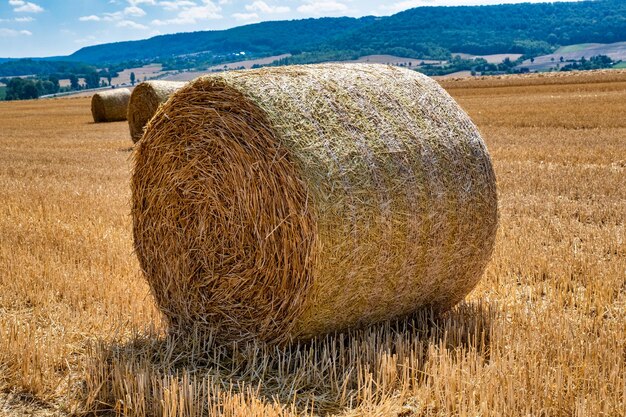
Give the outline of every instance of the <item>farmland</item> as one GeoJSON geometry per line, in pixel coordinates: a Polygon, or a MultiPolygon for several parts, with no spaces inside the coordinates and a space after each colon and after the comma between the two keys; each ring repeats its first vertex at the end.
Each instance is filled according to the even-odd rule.
{"type": "Polygon", "coordinates": [[[126,123],[92,124],[88,97],[0,103],[0,405],[0,415],[47,415],[111,411],[130,415],[197,416],[206,411],[225,415],[276,416],[307,414],[358,416],[618,416],[626,413],[626,133],[626,71],[609,71],[544,77],[511,77],[440,81],[478,124],[491,153],[498,180],[501,220],[495,252],[481,282],[462,305],[440,318],[424,312],[408,319],[277,351],[257,346],[215,347],[210,335],[187,336],[168,333],[142,276],[133,250],[130,205],[131,142],[126,123]]]}
{"type": "MultiPolygon", "coordinates": [[[[565,65],[569,61],[576,61],[584,58],[588,59],[595,56],[602,55],[608,56],[614,60],[618,61],[626,59],[626,42],[619,42],[608,44],[577,44],[565,46],[558,49],[553,53],[536,57],[532,61],[528,60],[525,61],[519,66],[528,68],[533,71],[547,71],[556,67],[565,65]]],[[[620,68],[619,63],[616,68],[620,68]]]]}

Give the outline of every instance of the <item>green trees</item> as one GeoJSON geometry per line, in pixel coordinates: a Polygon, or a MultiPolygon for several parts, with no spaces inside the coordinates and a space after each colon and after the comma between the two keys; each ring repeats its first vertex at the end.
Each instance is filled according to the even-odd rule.
{"type": "Polygon", "coordinates": [[[87,88],[99,88],[100,86],[100,77],[97,71],[94,70],[89,72],[85,75],[85,81],[87,88]]]}
{"type": "Polygon", "coordinates": [[[15,77],[10,79],[3,79],[3,82],[7,83],[5,100],[18,100],[35,99],[43,95],[47,95],[56,94],[59,90],[58,80],[54,81],[49,79],[43,80],[39,80],[28,78],[15,77]]]}
{"type": "Polygon", "coordinates": [[[52,75],[48,77],[49,82],[52,83],[52,89],[53,93],[58,93],[60,89],[60,78],[56,75],[52,75]]]}
{"type": "Polygon", "coordinates": [[[71,73],[80,74],[85,74],[91,70],[95,70],[95,67],[83,63],[60,61],[34,60],[29,59],[19,59],[6,62],[0,63],[0,76],[18,76],[29,75],[48,76],[56,74],[67,74],[71,73]]]}
{"type": "Polygon", "coordinates": [[[133,85],[134,87],[136,79],[135,74],[136,73],[132,72],[130,74],[130,79],[131,85],[133,85]]]}
{"type": "Polygon", "coordinates": [[[585,70],[590,70],[597,69],[610,68],[614,66],[617,62],[614,61],[609,57],[605,55],[592,56],[588,61],[584,56],[580,61],[569,64],[562,67],[560,71],[585,70]]]}
{"type": "Polygon", "coordinates": [[[38,98],[39,94],[33,80],[16,77],[9,80],[7,84],[6,95],[5,100],[12,100],[33,99],[38,98]]]}
{"type": "Polygon", "coordinates": [[[73,90],[77,90],[80,88],[79,81],[78,77],[74,74],[70,74],[69,78],[70,82],[70,88],[73,90]]]}

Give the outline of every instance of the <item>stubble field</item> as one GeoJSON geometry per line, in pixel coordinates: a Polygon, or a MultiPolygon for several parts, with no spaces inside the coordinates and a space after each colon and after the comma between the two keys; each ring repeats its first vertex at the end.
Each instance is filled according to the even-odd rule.
{"type": "Polygon", "coordinates": [[[482,281],[461,306],[439,318],[426,312],[404,320],[277,351],[252,345],[223,348],[213,345],[210,335],[187,336],[167,333],[133,254],[130,211],[131,142],[126,123],[92,124],[88,98],[0,103],[0,415],[122,414],[136,416],[272,416],[333,414],[355,416],[626,416],[626,73],[613,72],[540,79],[443,81],[444,85],[478,124],[490,150],[498,179],[501,218],[496,249],[482,281]]]}

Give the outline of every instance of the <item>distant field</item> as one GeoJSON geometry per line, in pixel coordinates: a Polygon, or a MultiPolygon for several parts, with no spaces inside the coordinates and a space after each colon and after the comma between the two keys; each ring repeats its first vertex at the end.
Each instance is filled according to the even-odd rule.
{"type": "Polygon", "coordinates": [[[432,78],[438,79],[457,78],[471,77],[471,71],[467,70],[469,71],[459,71],[441,76],[437,76],[432,78]]]}
{"type": "MultiPolygon", "coordinates": [[[[161,64],[152,64],[146,66],[127,69],[119,73],[117,77],[112,78],[111,84],[115,86],[127,85],[131,85],[130,76],[131,71],[135,73],[136,83],[144,81],[144,77],[148,79],[154,78],[164,74],[161,64]]],[[[60,79],[59,83],[61,87],[69,87],[71,84],[69,79],[60,79]]],[[[85,85],[85,78],[79,78],[79,85],[85,85]]],[[[109,81],[105,78],[101,78],[101,81],[109,81]]]]}
{"type": "MultiPolygon", "coordinates": [[[[60,79],[59,82],[60,87],[67,87],[71,86],[71,83],[69,79],[60,79]]],[[[80,78],[78,79],[79,85],[84,85],[85,83],[85,78],[80,78]]]]}
{"type": "MultiPolygon", "coordinates": [[[[266,65],[282,58],[289,57],[291,54],[285,54],[255,60],[239,61],[211,67],[205,71],[189,71],[177,73],[163,77],[162,79],[174,81],[188,81],[211,72],[225,70],[233,70],[242,67],[249,69],[255,64],[262,65],[266,65]]],[[[419,59],[389,55],[367,55],[356,60],[342,61],[337,61],[343,63],[374,63],[394,65],[403,65],[408,67],[409,63],[414,67],[423,64],[440,64],[445,61],[419,59]]]]}
{"type": "Polygon", "coordinates": [[[555,51],[555,54],[564,54],[583,51],[590,48],[600,47],[604,45],[603,44],[593,43],[583,43],[581,44],[576,44],[572,45],[564,46],[555,51]]]}
{"type": "Polygon", "coordinates": [[[339,61],[345,63],[376,63],[381,64],[396,65],[409,66],[415,67],[424,64],[434,64],[436,65],[445,62],[440,60],[432,60],[416,58],[404,57],[397,56],[391,55],[366,55],[368,56],[363,56],[355,60],[339,61]]]}
{"type": "Polygon", "coordinates": [[[519,54],[504,54],[482,55],[474,55],[462,53],[451,53],[453,57],[457,55],[464,59],[473,59],[480,58],[485,59],[487,62],[499,64],[507,58],[513,61],[518,59],[523,55],[519,54]]]}
{"type": "Polygon", "coordinates": [[[593,56],[602,55],[606,55],[615,60],[626,60],[626,42],[620,42],[611,44],[580,44],[563,47],[552,54],[536,57],[532,63],[529,59],[525,61],[518,67],[526,67],[533,71],[545,71],[556,67],[557,65],[562,66],[567,65],[567,60],[579,60],[583,57],[588,59],[593,56]],[[564,62],[560,61],[562,57],[564,62]]]}
{"type": "Polygon", "coordinates": [[[606,70],[586,71],[556,72],[517,74],[508,74],[493,76],[455,77],[448,77],[440,79],[440,83],[445,86],[453,85],[458,88],[483,88],[506,87],[511,88],[537,86],[549,86],[566,85],[576,86],[594,84],[619,84],[623,79],[626,83],[626,71],[618,69],[604,69],[606,70]]]}
{"type": "Polygon", "coordinates": [[[238,69],[241,67],[248,69],[255,65],[266,65],[283,58],[291,56],[290,54],[283,54],[274,56],[250,60],[245,60],[222,64],[210,67],[205,71],[188,71],[176,73],[163,77],[163,79],[174,81],[189,81],[205,74],[217,71],[238,69]]]}
{"type": "Polygon", "coordinates": [[[60,417],[88,415],[150,417],[250,416],[255,417],[337,416],[376,417],[623,416],[626,408],[626,238],[626,117],[626,70],[585,73],[533,74],[526,76],[484,77],[440,81],[479,126],[492,157],[498,181],[500,224],[494,255],[479,285],[460,306],[441,317],[420,315],[345,335],[335,335],[285,351],[265,349],[257,345],[220,348],[208,341],[168,334],[133,252],[130,183],[132,167],[132,144],[126,122],[93,124],[88,97],[0,103],[0,416],[60,417]]]}
{"type": "Polygon", "coordinates": [[[115,85],[130,84],[130,76],[131,72],[135,72],[136,82],[140,82],[144,80],[144,78],[150,79],[159,76],[163,74],[162,65],[160,64],[153,64],[145,66],[136,68],[125,69],[124,71],[120,72],[118,77],[112,78],[112,84],[115,85]]]}
{"type": "Polygon", "coordinates": [[[613,65],[613,69],[626,69],[626,62],[621,62],[619,63],[614,66],[613,65]]]}
{"type": "Polygon", "coordinates": [[[256,65],[265,65],[273,63],[275,61],[291,56],[291,54],[282,54],[273,56],[248,60],[244,60],[228,63],[213,66],[208,68],[208,71],[214,71],[226,69],[238,69],[243,66],[245,69],[249,69],[256,65]]]}

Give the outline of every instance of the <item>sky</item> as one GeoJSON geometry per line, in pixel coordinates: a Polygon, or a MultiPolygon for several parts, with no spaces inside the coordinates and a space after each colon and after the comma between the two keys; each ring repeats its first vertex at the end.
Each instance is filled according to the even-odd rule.
{"type": "MultiPolygon", "coordinates": [[[[71,0],[0,0],[0,57],[35,57],[67,55],[85,46],[127,40],[145,39],[160,34],[206,30],[218,30],[262,21],[299,19],[311,17],[342,16],[390,15],[400,11],[419,6],[444,6],[513,3],[519,3],[523,0],[296,0],[71,0]]],[[[540,2],[546,0],[525,0],[527,2],[540,2]]]]}

